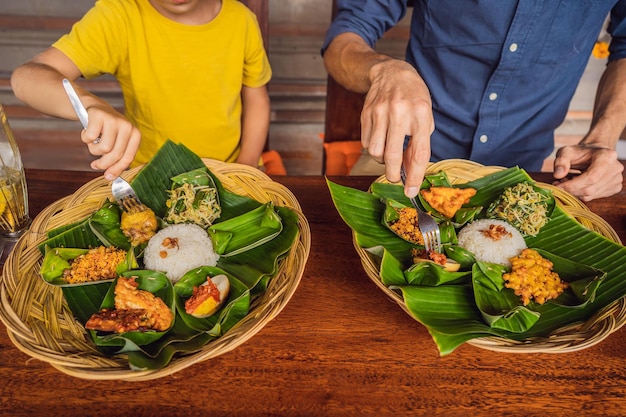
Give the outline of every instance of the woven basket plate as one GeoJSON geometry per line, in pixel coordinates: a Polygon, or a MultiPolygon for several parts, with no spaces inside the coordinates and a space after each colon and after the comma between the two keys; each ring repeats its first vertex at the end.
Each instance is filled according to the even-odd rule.
{"type": "MultiPolygon", "coordinates": [[[[239,164],[228,164],[204,158],[204,163],[218,178],[226,189],[238,194],[250,197],[262,203],[269,202],[292,209],[298,216],[299,233],[288,255],[280,261],[277,274],[271,279],[267,291],[253,302],[248,315],[224,335],[204,346],[200,351],[183,356],[175,356],[164,369],[148,371],[133,371],[129,369],[126,355],[106,356],[97,351],[83,327],[74,318],[66,304],[60,289],[45,283],[38,272],[41,264],[42,256],[37,246],[45,240],[47,231],[87,217],[100,207],[107,199],[111,199],[110,183],[101,177],[88,182],[73,194],[57,201],[45,209],[35,218],[29,231],[19,241],[5,264],[0,289],[0,319],[5,323],[10,338],[19,349],[33,357],[49,363],[64,373],[86,379],[150,380],[172,374],[199,362],[218,356],[239,346],[257,333],[282,310],[294,293],[301,279],[310,250],[310,232],[308,223],[297,200],[287,188],[273,181],[259,170],[239,164]]],[[[124,174],[125,179],[132,180],[142,167],[137,167],[124,174]]]]}
{"type": "MultiPolygon", "coordinates": [[[[575,323],[561,328],[546,337],[517,341],[494,336],[474,339],[467,342],[472,345],[493,351],[525,353],[539,352],[560,353],[580,350],[595,345],[626,323],[626,300],[622,298],[601,310],[584,323],[575,323]]],[[[585,227],[600,234],[613,241],[621,244],[620,238],[608,223],[592,212],[577,198],[550,184],[538,183],[542,188],[549,189],[555,197],[559,205],[585,227]]],[[[504,169],[503,167],[486,166],[466,160],[447,160],[430,164],[426,174],[434,174],[444,170],[452,184],[466,183],[504,169]]],[[[387,288],[380,279],[378,260],[373,259],[372,255],[357,244],[355,235],[353,235],[353,242],[366,273],[373,282],[408,314],[410,313],[401,295],[387,288]]],[[[375,181],[389,183],[385,176],[381,176],[375,181]]]]}

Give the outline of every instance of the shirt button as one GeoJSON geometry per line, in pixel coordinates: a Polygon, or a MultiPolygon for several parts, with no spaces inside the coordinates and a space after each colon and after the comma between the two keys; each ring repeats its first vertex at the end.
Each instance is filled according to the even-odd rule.
{"type": "Polygon", "coordinates": [[[482,135],[479,137],[479,141],[482,143],[486,143],[488,140],[488,136],[486,135],[482,135]]]}
{"type": "Polygon", "coordinates": [[[512,52],[513,52],[517,51],[518,47],[518,44],[517,43],[513,43],[509,46],[509,50],[512,52]]]}
{"type": "Polygon", "coordinates": [[[496,93],[491,93],[489,96],[489,100],[494,101],[498,98],[498,94],[496,93]]]}

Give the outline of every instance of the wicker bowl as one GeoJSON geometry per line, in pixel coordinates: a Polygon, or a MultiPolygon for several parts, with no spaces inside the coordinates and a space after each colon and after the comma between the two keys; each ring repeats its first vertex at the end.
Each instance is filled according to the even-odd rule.
{"type": "MultiPolygon", "coordinates": [[[[111,195],[110,184],[101,177],[88,182],[73,194],[57,201],[46,208],[35,218],[29,230],[18,242],[5,264],[0,285],[0,318],[6,326],[10,338],[20,350],[37,359],[47,362],[64,373],[86,379],[111,380],[149,380],[169,375],[202,361],[221,355],[244,343],[258,332],[283,309],[294,293],[301,279],[310,250],[310,229],[297,200],[287,188],[273,181],[259,170],[239,164],[229,164],[204,158],[204,163],[218,178],[226,189],[264,203],[269,202],[292,209],[298,216],[299,233],[288,255],[279,262],[278,272],[271,280],[267,291],[253,302],[248,315],[224,335],[206,345],[200,350],[191,354],[175,356],[165,368],[148,371],[134,371],[129,368],[126,355],[105,356],[96,349],[82,325],[77,322],[65,302],[60,288],[46,284],[39,274],[42,256],[37,246],[46,239],[46,232],[55,228],[87,217],[100,207],[111,195]]],[[[131,181],[142,167],[137,167],[126,172],[123,177],[131,181]]]]}
{"type": "MultiPolygon", "coordinates": [[[[474,339],[466,343],[492,351],[526,353],[540,352],[549,353],[560,353],[581,350],[597,344],[626,323],[626,298],[621,299],[600,310],[584,323],[575,323],[558,329],[548,336],[518,341],[493,336],[474,339]]],[[[538,183],[542,188],[549,189],[555,197],[559,205],[585,227],[613,241],[621,244],[619,236],[606,221],[592,212],[577,198],[550,184],[538,183]]],[[[430,164],[426,174],[433,174],[444,170],[452,184],[465,183],[504,169],[503,167],[486,166],[470,161],[453,159],[430,164]]],[[[382,283],[379,273],[379,265],[369,252],[360,247],[353,234],[353,242],[367,275],[378,287],[401,307],[407,314],[411,315],[401,295],[389,289],[382,283]]],[[[389,183],[384,174],[375,181],[389,183]]]]}

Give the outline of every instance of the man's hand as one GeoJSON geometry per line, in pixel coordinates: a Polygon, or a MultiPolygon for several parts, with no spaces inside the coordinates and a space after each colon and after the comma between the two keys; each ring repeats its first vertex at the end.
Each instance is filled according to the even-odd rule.
{"type": "Polygon", "coordinates": [[[554,168],[555,185],[584,201],[590,201],[594,199],[610,196],[622,191],[624,166],[617,158],[617,153],[614,149],[589,145],[576,145],[562,147],[557,151],[554,168]],[[571,178],[567,177],[571,170],[581,170],[581,174],[571,178]]]}
{"type": "Polygon", "coordinates": [[[429,90],[414,68],[406,62],[394,59],[389,59],[373,65],[370,70],[371,86],[366,96],[361,118],[361,137],[362,145],[375,160],[386,165],[386,175],[389,181],[396,182],[400,180],[400,169],[403,164],[407,173],[407,180],[405,186],[405,194],[411,198],[418,194],[430,157],[430,137],[435,128],[429,90]],[[411,137],[407,149],[403,149],[406,136],[411,137]]]}

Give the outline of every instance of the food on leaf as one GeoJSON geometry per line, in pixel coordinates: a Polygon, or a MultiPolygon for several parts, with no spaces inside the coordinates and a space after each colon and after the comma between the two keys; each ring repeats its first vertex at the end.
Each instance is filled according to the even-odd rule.
{"type": "Polygon", "coordinates": [[[228,296],[230,285],[227,275],[221,274],[213,277],[207,276],[207,280],[202,285],[193,287],[193,291],[192,296],[185,301],[185,311],[189,314],[199,318],[204,318],[213,315],[221,306],[228,296]]]}
{"type": "Polygon", "coordinates": [[[471,197],[473,197],[476,193],[476,189],[472,188],[437,187],[430,187],[432,188],[421,190],[420,192],[425,201],[435,210],[449,218],[453,218],[457,211],[465,204],[469,203],[471,197]]]}
{"type": "Polygon", "coordinates": [[[389,224],[389,227],[397,234],[404,239],[412,243],[420,245],[424,245],[424,238],[418,226],[418,215],[417,210],[413,207],[404,207],[395,209],[398,215],[397,219],[389,224]]]}
{"type": "Polygon", "coordinates": [[[169,192],[170,196],[166,203],[168,210],[164,218],[166,222],[175,224],[184,223],[193,223],[205,228],[213,224],[221,215],[221,208],[219,203],[217,190],[213,187],[201,185],[194,185],[190,183],[184,183],[179,186],[174,188],[169,192]]]}
{"type": "Polygon", "coordinates": [[[519,255],[527,246],[522,235],[516,228],[504,221],[492,219],[482,219],[473,222],[463,227],[458,234],[458,246],[471,252],[478,261],[494,263],[509,266],[511,265],[510,258],[519,255]]]}
{"type": "Polygon", "coordinates": [[[140,210],[122,211],[120,227],[124,234],[124,235],[128,237],[132,246],[138,246],[148,241],[156,232],[158,225],[157,219],[155,213],[149,208],[142,205],[143,209],[140,210]]]}
{"type": "Polygon", "coordinates": [[[439,253],[435,251],[428,251],[425,249],[415,248],[411,248],[411,254],[413,258],[413,264],[424,261],[431,261],[444,267],[445,270],[451,272],[457,272],[460,268],[460,264],[457,262],[448,258],[444,253],[439,253]]]}
{"type": "Polygon", "coordinates": [[[118,266],[126,261],[126,251],[112,247],[108,247],[100,246],[76,257],[69,264],[69,268],[63,271],[63,279],[70,284],[113,279],[118,276],[118,266]]]}
{"type": "Polygon", "coordinates": [[[220,256],[214,252],[212,240],[203,228],[194,224],[178,224],[166,227],[155,234],[149,241],[144,253],[144,263],[147,269],[160,271],[166,274],[173,283],[177,282],[187,271],[200,266],[215,266],[220,256]]]}
{"type": "Polygon", "coordinates": [[[132,331],[164,331],[170,328],[174,320],[174,316],[171,310],[162,299],[147,291],[138,289],[138,284],[134,277],[123,277],[119,276],[115,288],[115,309],[103,309],[92,315],[85,325],[85,329],[121,333],[132,331]]]}
{"type": "Polygon", "coordinates": [[[547,259],[543,258],[538,252],[532,249],[524,249],[519,256],[511,258],[512,271],[503,275],[506,288],[513,289],[516,295],[521,297],[522,302],[525,306],[529,304],[531,300],[539,304],[543,304],[548,301],[557,298],[565,289],[569,287],[568,283],[562,280],[556,272],[552,271],[553,263],[547,259]]]}
{"type": "Polygon", "coordinates": [[[544,225],[548,222],[549,216],[549,204],[551,197],[535,188],[533,185],[527,182],[521,182],[511,187],[507,187],[503,192],[489,207],[487,211],[488,217],[503,220],[511,224],[526,236],[536,236],[544,225]]]}

